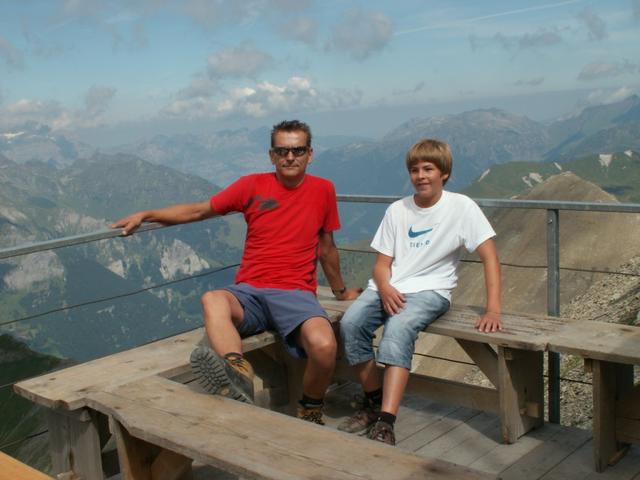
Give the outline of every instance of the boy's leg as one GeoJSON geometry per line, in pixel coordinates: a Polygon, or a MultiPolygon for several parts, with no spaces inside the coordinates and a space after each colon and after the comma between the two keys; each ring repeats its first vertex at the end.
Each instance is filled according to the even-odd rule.
{"type": "Polygon", "coordinates": [[[383,323],[386,317],[377,292],[367,288],[345,313],[340,323],[340,330],[346,357],[349,364],[353,366],[364,391],[364,397],[355,414],[345,420],[337,427],[341,430],[352,433],[356,433],[367,429],[378,419],[382,398],[382,384],[374,358],[373,344],[372,344],[375,332],[383,323]]]}
{"type": "Polygon", "coordinates": [[[418,293],[405,294],[406,303],[404,309],[389,318],[386,323],[384,333],[378,349],[378,361],[386,365],[384,382],[382,407],[380,417],[369,433],[369,438],[391,444],[395,444],[395,436],[393,430],[394,423],[410,374],[411,362],[415,347],[415,342],[419,332],[448,310],[450,304],[448,300],[433,291],[423,291],[418,293]]]}

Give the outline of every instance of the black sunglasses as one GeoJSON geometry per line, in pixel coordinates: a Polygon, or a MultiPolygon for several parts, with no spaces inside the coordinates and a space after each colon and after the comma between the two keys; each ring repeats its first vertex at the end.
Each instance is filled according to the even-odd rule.
{"type": "Polygon", "coordinates": [[[310,146],[298,146],[294,147],[272,147],[271,152],[276,155],[280,157],[286,157],[291,152],[294,157],[299,157],[304,155],[310,150],[310,146]]]}

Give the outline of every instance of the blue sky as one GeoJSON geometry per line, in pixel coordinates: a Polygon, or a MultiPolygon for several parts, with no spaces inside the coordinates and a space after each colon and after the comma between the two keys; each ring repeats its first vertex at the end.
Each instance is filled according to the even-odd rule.
{"type": "Polygon", "coordinates": [[[542,120],[584,105],[614,101],[639,91],[640,81],[640,0],[486,1],[403,0],[399,1],[295,0],[133,0],[129,1],[67,0],[0,1],[0,130],[10,130],[31,119],[65,132],[107,132],[114,142],[138,135],[181,130],[266,125],[283,118],[312,118],[324,134],[380,134],[400,119],[495,105],[542,120]]]}

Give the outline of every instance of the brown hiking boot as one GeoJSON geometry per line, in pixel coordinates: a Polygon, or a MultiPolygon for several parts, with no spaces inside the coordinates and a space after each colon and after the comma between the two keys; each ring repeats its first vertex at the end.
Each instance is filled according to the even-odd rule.
{"type": "Polygon", "coordinates": [[[393,426],[386,422],[382,420],[377,420],[369,432],[367,438],[377,441],[385,443],[389,445],[395,446],[395,435],[393,426]]]}
{"type": "Polygon", "coordinates": [[[380,406],[372,403],[367,398],[362,398],[356,405],[357,410],[355,414],[341,422],[337,428],[342,431],[350,433],[358,433],[369,429],[376,421],[380,413],[380,406]]]}
{"type": "Polygon", "coordinates": [[[325,425],[323,418],[323,406],[311,407],[304,407],[299,404],[297,412],[297,418],[313,423],[320,425],[325,425]]]}
{"type": "Polygon", "coordinates": [[[252,366],[244,357],[237,355],[232,355],[222,358],[209,347],[200,346],[193,351],[190,358],[191,368],[196,377],[198,382],[207,393],[217,394],[247,403],[252,404],[254,396],[253,381],[254,374],[252,366]]]}

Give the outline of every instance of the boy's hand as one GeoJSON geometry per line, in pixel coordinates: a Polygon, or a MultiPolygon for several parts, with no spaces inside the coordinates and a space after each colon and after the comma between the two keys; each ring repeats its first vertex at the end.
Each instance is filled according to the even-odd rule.
{"type": "Polygon", "coordinates": [[[493,312],[487,312],[479,318],[475,325],[476,329],[477,329],[481,332],[486,332],[484,333],[492,332],[501,331],[502,327],[501,314],[493,312]]]}
{"type": "Polygon", "coordinates": [[[404,308],[405,304],[405,298],[403,294],[396,289],[390,285],[383,288],[379,288],[379,293],[382,303],[384,309],[386,313],[390,315],[394,315],[400,312],[404,308]]]}

